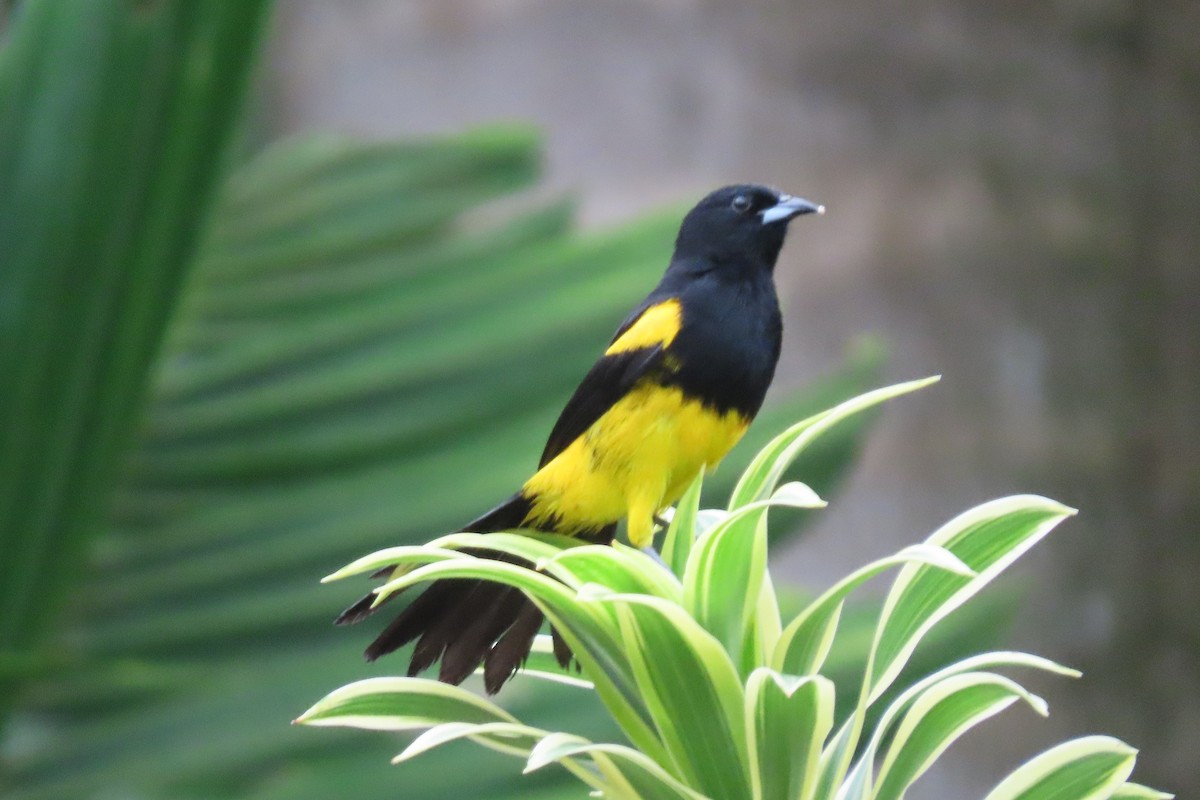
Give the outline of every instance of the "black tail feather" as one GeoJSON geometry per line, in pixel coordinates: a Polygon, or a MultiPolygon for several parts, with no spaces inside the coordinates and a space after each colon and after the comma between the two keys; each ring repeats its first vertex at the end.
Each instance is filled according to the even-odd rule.
{"type": "MultiPolygon", "coordinates": [[[[494,611],[495,599],[507,587],[481,581],[460,581],[453,586],[454,594],[436,609],[418,640],[411,657],[408,673],[415,675],[434,665],[441,658],[450,644],[464,635],[479,618],[494,611]]],[[[443,582],[436,582],[432,588],[441,586],[443,582]]]]}
{"type": "MultiPolygon", "coordinates": [[[[519,590],[501,584],[478,580],[453,578],[434,581],[369,644],[364,655],[369,662],[417,640],[407,673],[413,676],[441,661],[438,680],[458,685],[483,663],[485,690],[492,695],[525,663],[544,616],[519,590]]],[[[462,528],[480,534],[520,528],[530,510],[530,502],[519,493],[462,528]]],[[[346,609],[335,621],[339,625],[356,623],[371,615],[379,606],[372,607],[377,595],[370,593],[346,609]]],[[[572,654],[557,632],[553,630],[555,658],[566,668],[572,654]]],[[[616,525],[587,536],[590,541],[611,542],[616,525]]],[[[532,568],[529,564],[498,554],[476,551],[473,556],[493,557],[532,568]]],[[[371,577],[387,577],[393,569],[388,566],[371,577]]]]}
{"type": "Polygon", "coordinates": [[[573,655],[570,649],[557,630],[552,629],[552,643],[553,653],[557,662],[562,669],[567,669],[571,662],[573,655]]]}
{"type": "Polygon", "coordinates": [[[526,600],[513,623],[488,652],[484,660],[484,679],[485,689],[488,694],[496,694],[506,681],[510,679],[524,663],[531,649],[533,641],[543,621],[543,615],[537,607],[526,600]]]}
{"type": "Polygon", "coordinates": [[[530,500],[518,492],[496,507],[464,526],[461,530],[465,532],[487,533],[521,528],[532,508],[530,500]]]}
{"type": "Polygon", "coordinates": [[[356,623],[368,617],[374,612],[373,603],[377,596],[372,592],[362,597],[352,605],[342,611],[334,621],[334,625],[347,625],[356,623]]]}
{"type": "Polygon", "coordinates": [[[373,661],[380,657],[396,650],[423,634],[427,627],[440,615],[442,608],[450,603],[457,592],[459,584],[453,578],[433,583],[389,624],[384,629],[366,649],[365,656],[368,661],[373,661]]]}
{"type": "Polygon", "coordinates": [[[517,589],[496,584],[487,584],[486,596],[482,597],[477,593],[472,602],[477,604],[482,600],[486,605],[468,610],[467,614],[475,614],[474,619],[454,638],[448,641],[442,653],[439,680],[454,684],[460,683],[488,658],[498,639],[510,630],[525,607],[533,607],[517,589]]]}

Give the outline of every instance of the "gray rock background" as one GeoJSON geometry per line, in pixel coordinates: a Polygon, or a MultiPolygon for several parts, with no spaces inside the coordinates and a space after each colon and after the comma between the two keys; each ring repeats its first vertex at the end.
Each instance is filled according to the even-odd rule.
{"type": "Polygon", "coordinates": [[[891,1],[673,0],[289,0],[279,3],[258,114],[271,135],[317,129],[385,136],[445,132],[504,119],[532,121],[546,131],[549,188],[577,193],[586,225],[610,225],[664,204],[688,202],[723,181],[762,180],[826,203],[829,215],[797,225],[778,271],[788,326],[779,385],[796,385],[835,366],[854,337],[870,331],[888,342],[891,379],[944,373],[941,386],[889,406],[856,475],[812,535],[775,557],[779,573],[818,588],[866,559],[915,540],[967,506],[1015,490],[1047,494],[1083,510],[1020,569],[1027,593],[1012,643],[1081,668],[1083,682],[1035,682],[1052,703],[1049,722],[1017,709],[966,739],[919,787],[923,798],[979,797],[996,777],[1041,746],[1081,733],[1110,732],[1143,749],[1137,777],[1185,797],[1200,795],[1200,264],[1200,4],[1193,0],[891,1]]]}

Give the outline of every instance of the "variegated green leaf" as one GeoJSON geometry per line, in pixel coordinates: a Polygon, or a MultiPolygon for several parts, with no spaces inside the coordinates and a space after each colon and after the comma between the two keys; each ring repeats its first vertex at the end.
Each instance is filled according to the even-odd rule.
{"type": "Polygon", "coordinates": [[[690,786],[707,795],[732,800],[750,797],[745,731],[743,690],[734,665],[718,641],[675,603],[645,595],[595,593],[592,599],[615,608],[621,624],[622,641],[639,690],[673,766],[671,771],[690,786]]]}
{"type": "Polygon", "coordinates": [[[430,546],[463,551],[487,551],[506,554],[525,561],[534,566],[553,558],[562,552],[583,545],[579,539],[563,535],[532,530],[500,531],[483,534],[470,532],[449,533],[430,542],[430,546]]]}
{"type": "Polygon", "coordinates": [[[819,800],[831,800],[836,797],[841,800],[854,796],[843,794],[838,791],[843,779],[845,765],[849,763],[853,755],[860,729],[856,723],[857,716],[853,715],[840,725],[832,738],[828,740],[822,750],[818,765],[818,775],[813,797],[819,800]]]}
{"type": "Polygon", "coordinates": [[[684,606],[695,619],[716,637],[738,665],[742,666],[743,642],[748,624],[757,604],[767,560],[766,507],[757,505],[740,508],[712,528],[693,548],[684,575],[684,606]]]}
{"type": "Polygon", "coordinates": [[[770,499],[747,504],[732,511],[703,535],[691,551],[683,576],[684,606],[702,625],[721,641],[745,676],[755,667],[748,631],[759,601],[766,569],[767,550],[766,515],[771,505],[807,508],[820,507],[825,503],[804,484],[790,483],[780,488],[770,499]]]}
{"type": "Polygon", "coordinates": [[[828,410],[815,415],[792,426],[774,438],[753,460],[735,487],[728,508],[735,509],[771,495],[786,470],[806,448],[821,435],[849,417],[867,410],[889,399],[927,386],[937,381],[938,376],[887,387],[863,394],[828,410]]]}
{"type": "Polygon", "coordinates": [[[789,674],[806,675],[819,671],[831,647],[844,601],[853,590],[880,573],[890,568],[912,564],[925,564],[952,574],[969,576],[974,573],[952,553],[935,545],[914,545],[906,548],[895,555],[875,561],[859,569],[836,584],[809,605],[785,627],[775,647],[771,663],[775,669],[789,674]]]}
{"type": "Polygon", "coordinates": [[[571,648],[610,713],[633,744],[654,758],[666,757],[654,730],[654,723],[640,692],[629,664],[626,649],[611,617],[603,608],[595,608],[577,598],[576,593],[557,580],[523,567],[487,559],[464,557],[428,565],[384,584],[378,591],[381,598],[417,583],[445,578],[470,578],[495,581],[520,589],[539,607],[571,648]]]}
{"type": "Polygon", "coordinates": [[[1079,672],[1043,658],[1019,652],[999,651],[972,656],[953,663],[918,681],[903,691],[892,701],[876,723],[871,738],[858,762],[843,780],[839,775],[852,751],[848,743],[857,740],[859,722],[863,717],[866,707],[861,696],[858,711],[844,722],[822,761],[822,784],[827,790],[838,781],[842,782],[838,800],[848,800],[869,797],[873,786],[875,760],[894,723],[910,706],[914,700],[949,678],[973,671],[1003,666],[1032,668],[1069,677],[1079,677],[1079,672]]]}
{"type": "Polygon", "coordinates": [[[870,704],[886,690],[907,662],[920,640],[934,625],[980,590],[1067,517],[1075,513],[1072,509],[1045,498],[1027,495],[1006,498],[986,503],[953,519],[930,537],[925,544],[944,547],[975,572],[973,576],[921,564],[910,564],[904,568],[889,593],[882,612],[872,651],[867,697],[870,704]]]}
{"type": "Polygon", "coordinates": [[[1015,667],[1035,669],[1059,676],[1078,678],[1082,674],[1078,671],[1039,656],[1013,651],[997,651],[972,656],[950,664],[914,683],[898,695],[889,705],[876,725],[872,747],[878,748],[891,726],[915,699],[934,685],[950,677],[968,672],[1005,667],[1015,667]]]}
{"type": "Polygon", "coordinates": [[[537,634],[534,639],[530,652],[517,677],[527,677],[559,683],[583,689],[595,689],[594,684],[581,676],[577,667],[564,669],[560,666],[554,653],[551,637],[547,634],[537,634]]]}
{"type": "Polygon", "coordinates": [[[470,738],[485,747],[510,755],[527,758],[536,743],[549,734],[543,730],[512,722],[471,723],[467,722],[448,722],[434,726],[417,737],[400,753],[391,760],[394,764],[404,762],[450,742],[465,738],[470,738]]]}
{"type": "MultiPolygon", "coordinates": [[[[1059,521],[1075,512],[1058,503],[1035,496],[1016,496],[987,503],[956,517],[928,538],[924,544],[946,549],[970,568],[966,575],[914,562],[904,567],[885,600],[865,671],[860,700],[847,723],[849,740],[857,744],[867,708],[886,691],[910,657],[922,637],[940,620],[980,590],[1005,568],[1047,534],[1059,521]]],[[[827,778],[836,784],[849,769],[850,747],[841,752],[842,762],[828,764],[827,778]]],[[[862,787],[863,770],[855,770],[854,778],[862,787]]]]}
{"type": "Polygon", "coordinates": [[[558,578],[575,580],[581,584],[590,583],[602,585],[611,591],[644,593],[679,602],[683,592],[680,581],[659,563],[640,551],[615,541],[613,545],[588,545],[563,551],[540,565],[558,578]]]}
{"type": "Polygon", "coordinates": [[[1175,795],[1157,790],[1141,785],[1133,783],[1125,783],[1112,794],[1110,800],[1173,800],[1175,795]]]}
{"type": "MultiPolygon", "coordinates": [[[[508,755],[529,759],[539,744],[558,735],[521,724],[497,722],[493,723],[447,723],[434,727],[420,735],[403,751],[392,759],[392,763],[401,763],[452,741],[467,738],[489,749],[508,755]]],[[[604,789],[604,783],[595,779],[595,774],[585,765],[581,764],[568,752],[556,760],[577,778],[599,789],[604,789]]]]}
{"type": "Polygon", "coordinates": [[[823,743],[833,724],[834,688],[831,682],[820,676],[799,677],[783,675],[767,668],[758,668],[750,676],[746,685],[746,711],[747,737],[754,797],[764,800],[807,800],[815,789],[818,762],[823,743]]]}
{"type": "Polygon", "coordinates": [[[1008,776],[987,795],[985,800],[1107,800],[1125,783],[1135,764],[1137,751],[1117,739],[1106,736],[1087,736],[1063,743],[1031,759],[1008,776]]]}
{"type": "MultiPolygon", "coordinates": [[[[934,684],[914,699],[889,744],[871,795],[875,800],[900,800],[911,784],[920,777],[949,746],[971,728],[1003,710],[1019,699],[1024,700],[1043,717],[1047,712],[1045,702],[1008,678],[985,672],[968,672],[948,677],[934,684]]],[[[874,752],[872,748],[864,758],[873,759],[874,752]]]]}
{"type": "Polygon", "coordinates": [[[782,622],[778,596],[769,571],[765,571],[756,606],[751,616],[742,652],[743,661],[742,666],[743,670],[747,670],[747,662],[751,665],[768,665],[782,633],[782,622]]]}
{"type": "Polygon", "coordinates": [[[661,554],[664,561],[675,575],[680,576],[684,574],[688,559],[697,535],[696,522],[704,476],[702,469],[676,505],[661,546],[661,554]]]}
{"type": "Polygon", "coordinates": [[[570,734],[556,733],[545,737],[534,749],[529,758],[525,771],[532,772],[552,763],[560,763],[583,756],[590,757],[603,777],[597,787],[606,797],[633,800],[704,800],[704,796],[684,785],[643,753],[623,745],[594,743],[570,734]]]}
{"type": "Polygon", "coordinates": [[[427,545],[423,546],[405,545],[380,550],[362,557],[321,579],[321,583],[328,583],[356,575],[373,573],[387,567],[406,565],[422,565],[438,561],[461,558],[462,554],[454,550],[442,549],[427,545]]]}
{"type": "Polygon", "coordinates": [[[462,688],[427,679],[398,677],[380,677],[358,681],[333,691],[298,717],[296,723],[314,726],[339,726],[398,731],[418,729],[451,722],[482,723],[498,722],[517,723],[516,719],[492,702],[462,688]]]}

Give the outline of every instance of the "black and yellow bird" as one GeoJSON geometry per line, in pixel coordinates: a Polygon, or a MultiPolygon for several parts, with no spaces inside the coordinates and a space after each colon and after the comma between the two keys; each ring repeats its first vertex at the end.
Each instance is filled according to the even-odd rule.
{"type": "MultiPolygon", "coordinates": [[[[711,471],[741,437],[758,411],[774,374],[780,351],[782,324],[772,273],[790,220],[805,213],[823,213],[823,207],[760,185],[734,185],[710,193],[683,218],[673,256],[660,282],[627,318],[565,406],[551,432],[535,474],[508,500],[462,528],[466,531],[485,533],[521,528],[555,532],[601,543],[612,543],[619,520],[625,519],[630,543],[642,549],[651,545],[657,514],[678,500],[702,467],[711,471]]],[[[539,610],[514,588],[481,580],[440,579],[425,589],[365,650],[370,661],[417,640],[408,671],[412,676],[441,660],[439,680],[457,685],[482,664],[486,690],[494,694],[525,660],[543,620],[539,610]]],[[[338,624],[355,623],[372,613],[375,594],[369,594],[339,616],[338,624]]],[[[554,649],[564,667],[571,654],[556,636],[554,649]]]]}

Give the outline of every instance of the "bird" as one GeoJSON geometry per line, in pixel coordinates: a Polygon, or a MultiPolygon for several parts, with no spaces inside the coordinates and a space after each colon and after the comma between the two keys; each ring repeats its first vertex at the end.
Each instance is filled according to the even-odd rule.
{"type": "MultiPolygon", "coordinates": [[[[630,544],[653,554],[652,539],[662,511],[677,502],[702,469],[710,473],[743,435],[760,408],[774,376],[782,342],[782,321],[773,274],[791,219],[824,210],[823,206],[760,184],[738,184],[717,189],[700,200],[682,219],[671,260],[660,281],[626,318],[567,402],[551,430],[536,470],[513,495],[460,530],[481,533],[526,529],[569,535],[591,543],[611,544],[622,520],[630,544]]],[[[543,614],[516,588],[484,580],[449,578],[431,582],[365,649],[368,662],[416,641],[407,672],[412,677],[440,662],[438,680],[457,685],[482,665],[485,691],[494,695],[521,668],[543,623],[543,614]]],[[[379,609],[375,593],[368,593],[334,620],[341,625],[359,622],[379,609]]],[[[573,656],[554,630],[554,654],[565,669],[573,656]]],[[[509,558],[479,550],[475,556],[509,558]]],[[[393,569],[385,567],[375,577],[389,576],[393,569]]]]}

